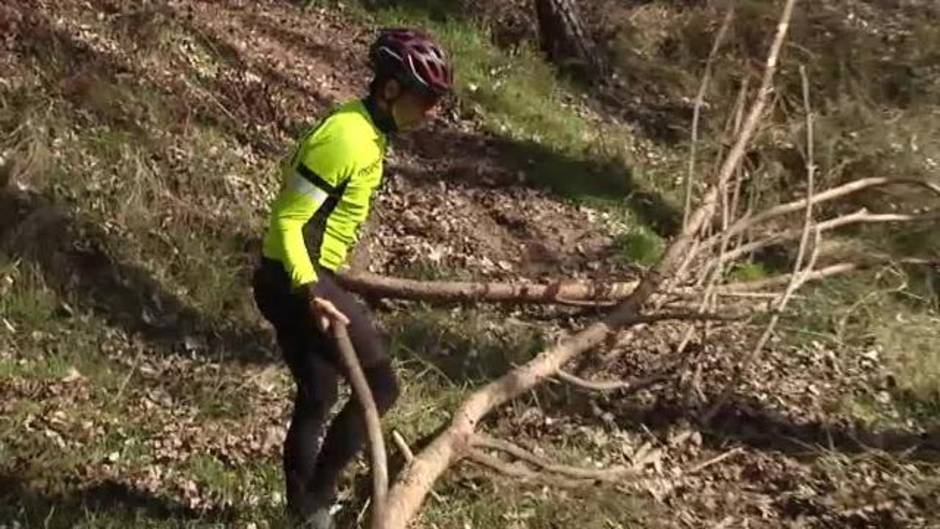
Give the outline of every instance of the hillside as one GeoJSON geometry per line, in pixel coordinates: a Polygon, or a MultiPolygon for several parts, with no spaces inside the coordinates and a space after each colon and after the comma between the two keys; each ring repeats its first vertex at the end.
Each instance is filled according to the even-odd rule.
{"type": "MultiPolygon", "coordinates": [[[[693,103],[707,53],[724,11],[706,2],[583,2],[585,19],[619,74],[616,81],[590,87],[541,59],[526,2],[167,1],[59,0],[0,4],[0,408],[0,527],[282,527],[280,453],[293,387],[250,294],[250,279],[269,202],[277,186],[276,164],[297,134],[334,104],[362,93],[368,74],[363,55],[377,25],[423,24],[440,36],[457,59],[460,87],[440,117],[426,129],[395,139],[374,218],[353,260],[355,269],[408,278],[518,281],[572,278],[627,282],[645,272],[682,225],[682,195],[693,103]]],[[[486,428],[562,463],[592,467],[644,461],[635,477],[613,486],[567,489],[509,478],[470,463],[460,465],[435,487],[416,528],[810,527],[938,527],[940,428],[940,327],[937,268],[902,264],[901,257],[940,261],[940,227],[936,220],[915,225],[872,225],[840,230],[834,257],[885,255],[884,265],[810,285],[799,293],[759,362],[741,362],[763,325],[760,320],[695,336],[684,355],[675,351],[686,326],[669,323],[618,337],[574,367],[584,376],[655,382],[638,391],[586,392],[557,381],[498,410],[486,428]],[[711,422],[699,418],[735,375],[741,380],[711,422]]],[[[748,193],[754,208],[791,199],[803,191],[799,65],[807,63],[816,105],[820,186],[877,176],[938,179],[940,95],[940,14],[933,2],[852,2],[802,6],[781,69],[774,109],[747,155],[748,193]]],[[[385,424],[416,446],[443,425],[462,396],[602,315],[604,308],[474,304],[440,307],[418,302],[369,299],[390,339],[404,394],[385,424]]],[[[702,120],[699,166],[704,174],[727,147],[726,124],[743,78],[755,79],[777,16],[775,5],[742,1],[728,42],[718,57],[702,120]]],[[[893,186],[821,208],[825,213],[935,210],[937,198],[893,186]]],[[[728,274],[739,279],[768,277],[791,266],[793,248],[777,244],[728,274]]],[[[354,528],[369,490],[364,459],[347,478],[339,518],[354,528]]],[[[785,218],[767,231],[799,227],[799,219],[785,218]]]]}

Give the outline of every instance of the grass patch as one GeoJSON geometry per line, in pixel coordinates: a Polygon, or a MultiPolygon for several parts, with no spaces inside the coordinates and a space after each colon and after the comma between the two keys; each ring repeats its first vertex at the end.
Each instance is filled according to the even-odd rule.
{"type": "Polygon", "coordinates": [[[940,319],[934,315],[905,312],[897,312],[894,318],[886,318],[876,323],[872,330],[877,344],[881,347],[886,361],[894,374],[897,382],[897,389],[904,394],[914,411],[926,412],[940,419],[940,338],[940,319]]]}
{"type": "Polygon", "coordinates": [[[503,321],[498,324],[480,312],[462,309],[453,311],[429,309],[420,309],[394,318],[387,326],[394,337],[392,349],[396,357],[417,361],[428,367],[433,374],[452,384],[458,385],[482,383],[502,374],[513,365],[527,361],[544,347],[544,341],[539,331],[530,326],[503,321]]]}
{"type": "Polygon", "coordinates": [[[850,276],[831,278],[825,282],[806,286],[799,294],[804,297],[792,301],[790,309],[792,316],[787,317],[788,341],[797,344],[827,343],[830,347],[851,351],[855,357],[862,353],[876,365],[883,365],[888,375],[886,380],[881,374],[871,380],[872,390],[859,395],[845,395],[836,406],[868,425],[906,428],[912,420],[924,426],[940,421],[940,352],[936,349],[940,341],[940,318],[925,306],[921,298],[913,298],[907,288],[907,276],[901,271],[887,267],[850,276]]]}
{"type": "Polygon", "coordinates": [[[741,262],[734,265],[728,273],[729,282],[744,282],[761,280],[770,276],[769,272],[762,263],[752,262],[741,262]]]}
{"type": "Polygon", "coordinates": [[[38,380],[55,380],[65,378],[74,367],[65,358],[58,356],[41,358],[0,359],[0,377],[7,379],[16,378],[38,380]]]}
{"type": "Polygon", "coordinates": [[[468,476],[461,479],[450,479],[443,482],[439,490],[446,498],[447,502],[430,504],[421,517],[431,527],[451,528],[482,527],[496,527],[516,529],[549,529],[561,527],[576,527],[591,529],[653,528],[658,526],[655,519],[655,508],[648,502],[618,493],[595,489],[583,491],[569,491],[521,485],[517,482],[486,477],[478,480],[468,476]]]}
{"type": "Polygon", "coordinates": [[[53,320],[59,304],[56,294],[50,289],[46,285],[41,274],[36,267],[27,262],[12,260],[0,256],[0,291],[0,316],[16,329],[21,326],[31,328],[41,327],[53,320]]]}
{"type": "Polygon", "coordinates": [[[627,263],[635,263],[645,267],[653,266],[661,257],[665,248],[665,243],[662,237],[644,226],[636,226],[629,232],[616,238],[613,244],[618,251],[617,259],[627,263]]]}

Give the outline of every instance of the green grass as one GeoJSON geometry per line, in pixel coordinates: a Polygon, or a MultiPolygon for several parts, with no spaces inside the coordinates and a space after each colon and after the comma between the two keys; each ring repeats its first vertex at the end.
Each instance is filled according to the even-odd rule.
{"type": "Polygon", "coordinates": [[[0,256],[0,305],[0,316],[16,327],[23,325],[34,327],[39,327],[53,319],[55,312],[59,305],[56,295],[46,286],[41,274],[32,263],[7,259],[0,256]]]}
{"type": "Polygon", "coordinates": [[[940,346],[940,316],[898,309],[893,318],[886,318],[874,323],[872,332],[897,380],[897,389],[907,395],[905,400],[921,402],[926,411],[932,410],[936,417],[940,419],[940,346]]]}
{"type": "Polygon", "coordinates": [[[858,362],[858,355],[864,355],[876,365],[883,365],[887,379],[882,374],[874,375],[870,383],[875,389],[858,395],[848,394],[840,396],[833,406],[872,427],[906,428],[913,421],[922,425],[937,424],[940,420],[940,353],[936,350],[940,340],[940,319],[923,298],[913,297],[908,289],[909,277],[902,271],[888,267],[848,276],[832,278],[823,283],[807,285],[797,293],[802,297],[791,302],[789,313],[782,326],[788,342],[797,346],[813,346],[818,343],[853,356],[851,363],[858,362]]]}
{"type": "Polygon", "coordinates": [[[517,529],[551,529],[561,527],[577,527],[587,529],[605,529],[654,528],[658,526],[655,515],[656,508],[644,500],[598,489],[575,491],[523,485],[513,481],[486,477],[476,479],[469,477],[459,480],[446,480],[441,488],[446,502],[430,502],[423,520],[431,527],[501,527],[517,529]]]}
{"type": "Polygon", "coordinates": [[[732,282],[741,282],[756,281],[768,277],[768,271],[762,263],[750,262],[742,262],[734,265],[728,273],[728,279],[732,282]]]}
{"type": "Polygon", "coordinates": [[[648,267],[657,263],[663,254],[665,247],[665,241],[653,231],[643,226],[635,226],[628,233],[620,236],[615,240],[614,244],[618,251],[618,259],[626,263],[633,263],[648,267]]]}
{"type": "Polygon", "coordinates": [[[529,360],[544,347],[545,343],[539,331],[531,326],[520,323],[505,322],[501,325],[494,324],[491,316],[479,310],[469,309],[449,311],[441,309],[418,309],[393,317],[387,324],[389,332],[394,338],[392,349],[397,357],[419,362],[428,367],[433,375],[458,386],[480,384],[504,373],[512,366],[529,360]]]}

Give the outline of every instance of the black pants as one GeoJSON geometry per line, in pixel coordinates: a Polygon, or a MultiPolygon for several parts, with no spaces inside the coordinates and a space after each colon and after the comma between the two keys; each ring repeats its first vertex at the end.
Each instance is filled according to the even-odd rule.
{"type": "MultiPolygon", "coordinates": [[[[317,454],[316,443],[327,415],[337,399],[338,376],[346,374],[331,336],[320,331],[310,317],[305,300],[291,291],[289,279],[280,262],[262,258],[253,280],[255,300],[261,312],[274,327],[280,349],[297,385],[293,412],[285,443],[283,456],[288,510],[302,518],[333,501],[338,479],[343,469],[360,452],[365,440],[365,426],[364,415],[357,399],[353,396],[333,421],[317,454]]],[[[351,320],[348,329],[380,413],[384,414],[394,403],[398,395],[398,384],[381,337],[372,323],[367,309],[337,283],[332,272],[321,268],[315,290],[317,295],[331,302],[351,320]]]]}

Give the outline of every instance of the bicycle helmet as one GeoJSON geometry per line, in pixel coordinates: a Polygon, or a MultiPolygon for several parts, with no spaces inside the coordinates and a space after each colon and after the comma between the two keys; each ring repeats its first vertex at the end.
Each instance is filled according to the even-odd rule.
{"type": "Polygon", "coordinates": [[[383,29],[370,49],[370,59],[373,70],[379,77],[388,76],[396,79],[408,87],[422,92],[433,97],[441,96],[452,90],[453,78],[452,70],[442,49],[426,34],[417,30],[399,28],[383,29]]]}

